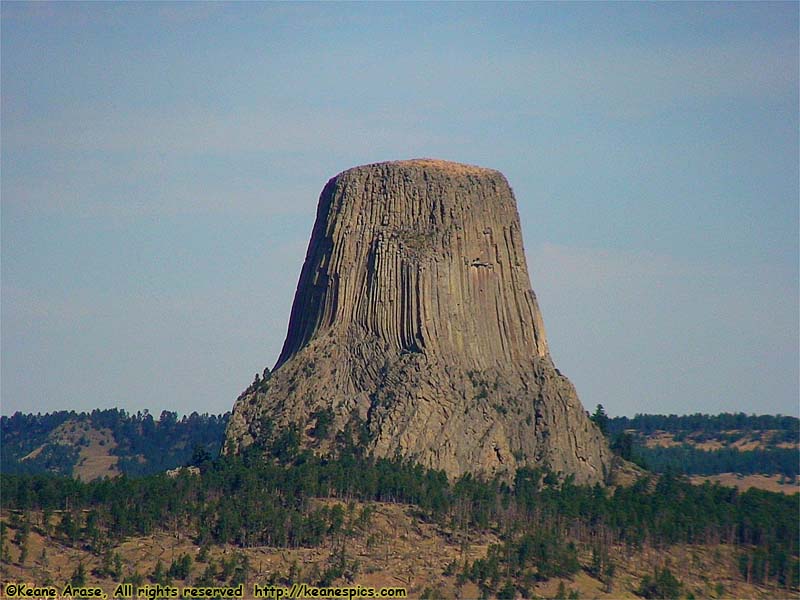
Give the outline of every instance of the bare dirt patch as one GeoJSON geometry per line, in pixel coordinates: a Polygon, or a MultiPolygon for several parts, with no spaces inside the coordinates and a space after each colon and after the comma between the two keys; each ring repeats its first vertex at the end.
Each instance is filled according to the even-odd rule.
{"type": "Polygon", "coordinates": [[[72,475],[83,481],[89,481],[102,477],[113,477],[121,474],[117,467],[118,457],[110,453],[117,445],[110,430],[106,429],[90,429],[84,434],[89,443],[81,448],[78,461],[72,475]]]}
{"type": "Polygon", "coordinates": [[[71,475],[83,481],[89,481],[102,477],[113,477],[119,475],[121,471],[117,468],[118,457],[111,453],[117,445],[110,429],[96,429],[91,426],[91,421],[71,419],[61,424],[50,433],[46,442],[35,449],[21,459],[22,461],[35,459],[48,445],[54,444],[79,448],[79,456],[71,475]]]}
{"type": "Polygon", "coordinates": [[[672,447],[679,446],[682,444],[674,440],[673,434],[666,432],[657,432],[645,438],[645,445],[650,448],[655,447],[672,447]]]}
{"type": "Polygon", "coordinates": [[[779,493],[789,494],[800,493],[800,482],[797,478],[794,481],[790,478],[779,475],[742,475],[735,473],[723,473],[721,474],[706,476],[690,476],[690,482],[697,484],[701,484],[706,481],[715,482],[728,487],[735,487],[742,491],[752,488],[756,488],[779,493]]]}

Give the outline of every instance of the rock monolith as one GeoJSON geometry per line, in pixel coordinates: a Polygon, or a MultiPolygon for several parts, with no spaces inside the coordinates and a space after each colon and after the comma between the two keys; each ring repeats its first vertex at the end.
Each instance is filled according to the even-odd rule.
{"type": "Polygon", "coordinates": [[[542,317],[528,274],[515,198],[506,178],[496,170],[438,160],[418,159],[357,166],[332,178],[323,189],[305,261],[299,279],[284,347],[270,376],[255,382],[237,399],[227,432],[227,450],[235,452],[256,442],[266,447],[282,432],[294,427],[303,445],[321,453],[336,452],[337,442],[347,435],[375,457],[402,456],[455,477],[467,472],[510,478],[520,466],[539,466],[574,476],[577,483],[605,482],[613,459],[603,436],[584,411],[571,382],[555,368],[549,353],[542,317]]]}

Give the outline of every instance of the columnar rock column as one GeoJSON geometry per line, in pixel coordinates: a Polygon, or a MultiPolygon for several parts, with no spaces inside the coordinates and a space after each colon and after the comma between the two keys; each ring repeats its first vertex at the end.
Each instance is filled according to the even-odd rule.
{"type": "Polygon", "coordinates": [[[453,476],[468,472],[511,477],[520,465],[542,466],[574,476],[578,483],[604,482],[612,460],[602,435],[586,415],[571,383],[555,369],[549,354],[541,313],[530,284],[514,195],[502,173],[493,170],[436,160],[420,159],[353,167],[330,180],[321,193],[317,216],[295,296],[286,341],[268,384],[250,386],[237,400],[227,433],[228,447],[234,450],[276,435],[283,427],[298,427],[304,443],[322,452],[334,451],[335,432],[360,432],[359,439],[374,456],[404,456],[453,476]],[[315,423],[323,413],[334,420],[326,436],[318,436],[315,423]]]}

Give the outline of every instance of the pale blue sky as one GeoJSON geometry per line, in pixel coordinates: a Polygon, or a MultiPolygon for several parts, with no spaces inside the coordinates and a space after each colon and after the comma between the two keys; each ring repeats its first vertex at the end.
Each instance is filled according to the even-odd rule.
{"type": "Polygon", "coordinates": [[[573,380],[587,409],[601,402],[611,414],[741,411],[798,415],[798,3],[516,3],[512,4],[2,3],[2,29],[2,397],[2,413],[120,406],[129,410],[225,412],[256,372],[276,362],[321,188],[329,177],[354,165],[389,159],[435,157],[498,168],[507,176],[517,196],[530,268],[557,366],[573,380]]]}

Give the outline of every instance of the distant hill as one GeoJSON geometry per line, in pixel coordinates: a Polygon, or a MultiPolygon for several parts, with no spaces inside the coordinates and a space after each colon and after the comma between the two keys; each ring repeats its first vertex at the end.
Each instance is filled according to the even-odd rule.
{"type": "Polygon", "coordinates": [[[715,481],[742,489],[753,487],[787,493],[800,492],[800,421],[797,417],[778,415],[747,415],[743,413],[724,413],[717,415],[698,414],[681,416],[639,414],[633,417],[607,417],[599,405],[592,418],[600,425],[616,452],[650,470],[688,475],[696,482],[715,481]]]}
{"type": "Polygon", "coordinates": [[[34,415],[17,412],[12,417],[0,417],[0,472],[23,474],[49,473],[74,477],[87,481],[100,477],[120,475],[137,476],[148,475],[187,464],[195,452],[206,452],[214,457],[218,454],[229,415],[193,414],[179,418],[176,412],[163,411],[157,420],[146,411],[132,414],[120,409],[96,410],[89,413],[66,411],[34,415]]]}
{"type": "Polygon", "coordinates": [[[614,440],[626,434],[632,437],[633,453],[649,470],[660,472],[668,470],[688,475],[713,475],[725,473],[776,475],[791,479],[796,478],[800,472],[798,449],[800,448],[800,420],[791,416],[753,415],[724,413],[719,415],[637,415],[633,418],[619,417],[609,419],[607,429],[609,437],[614,440]]]}

